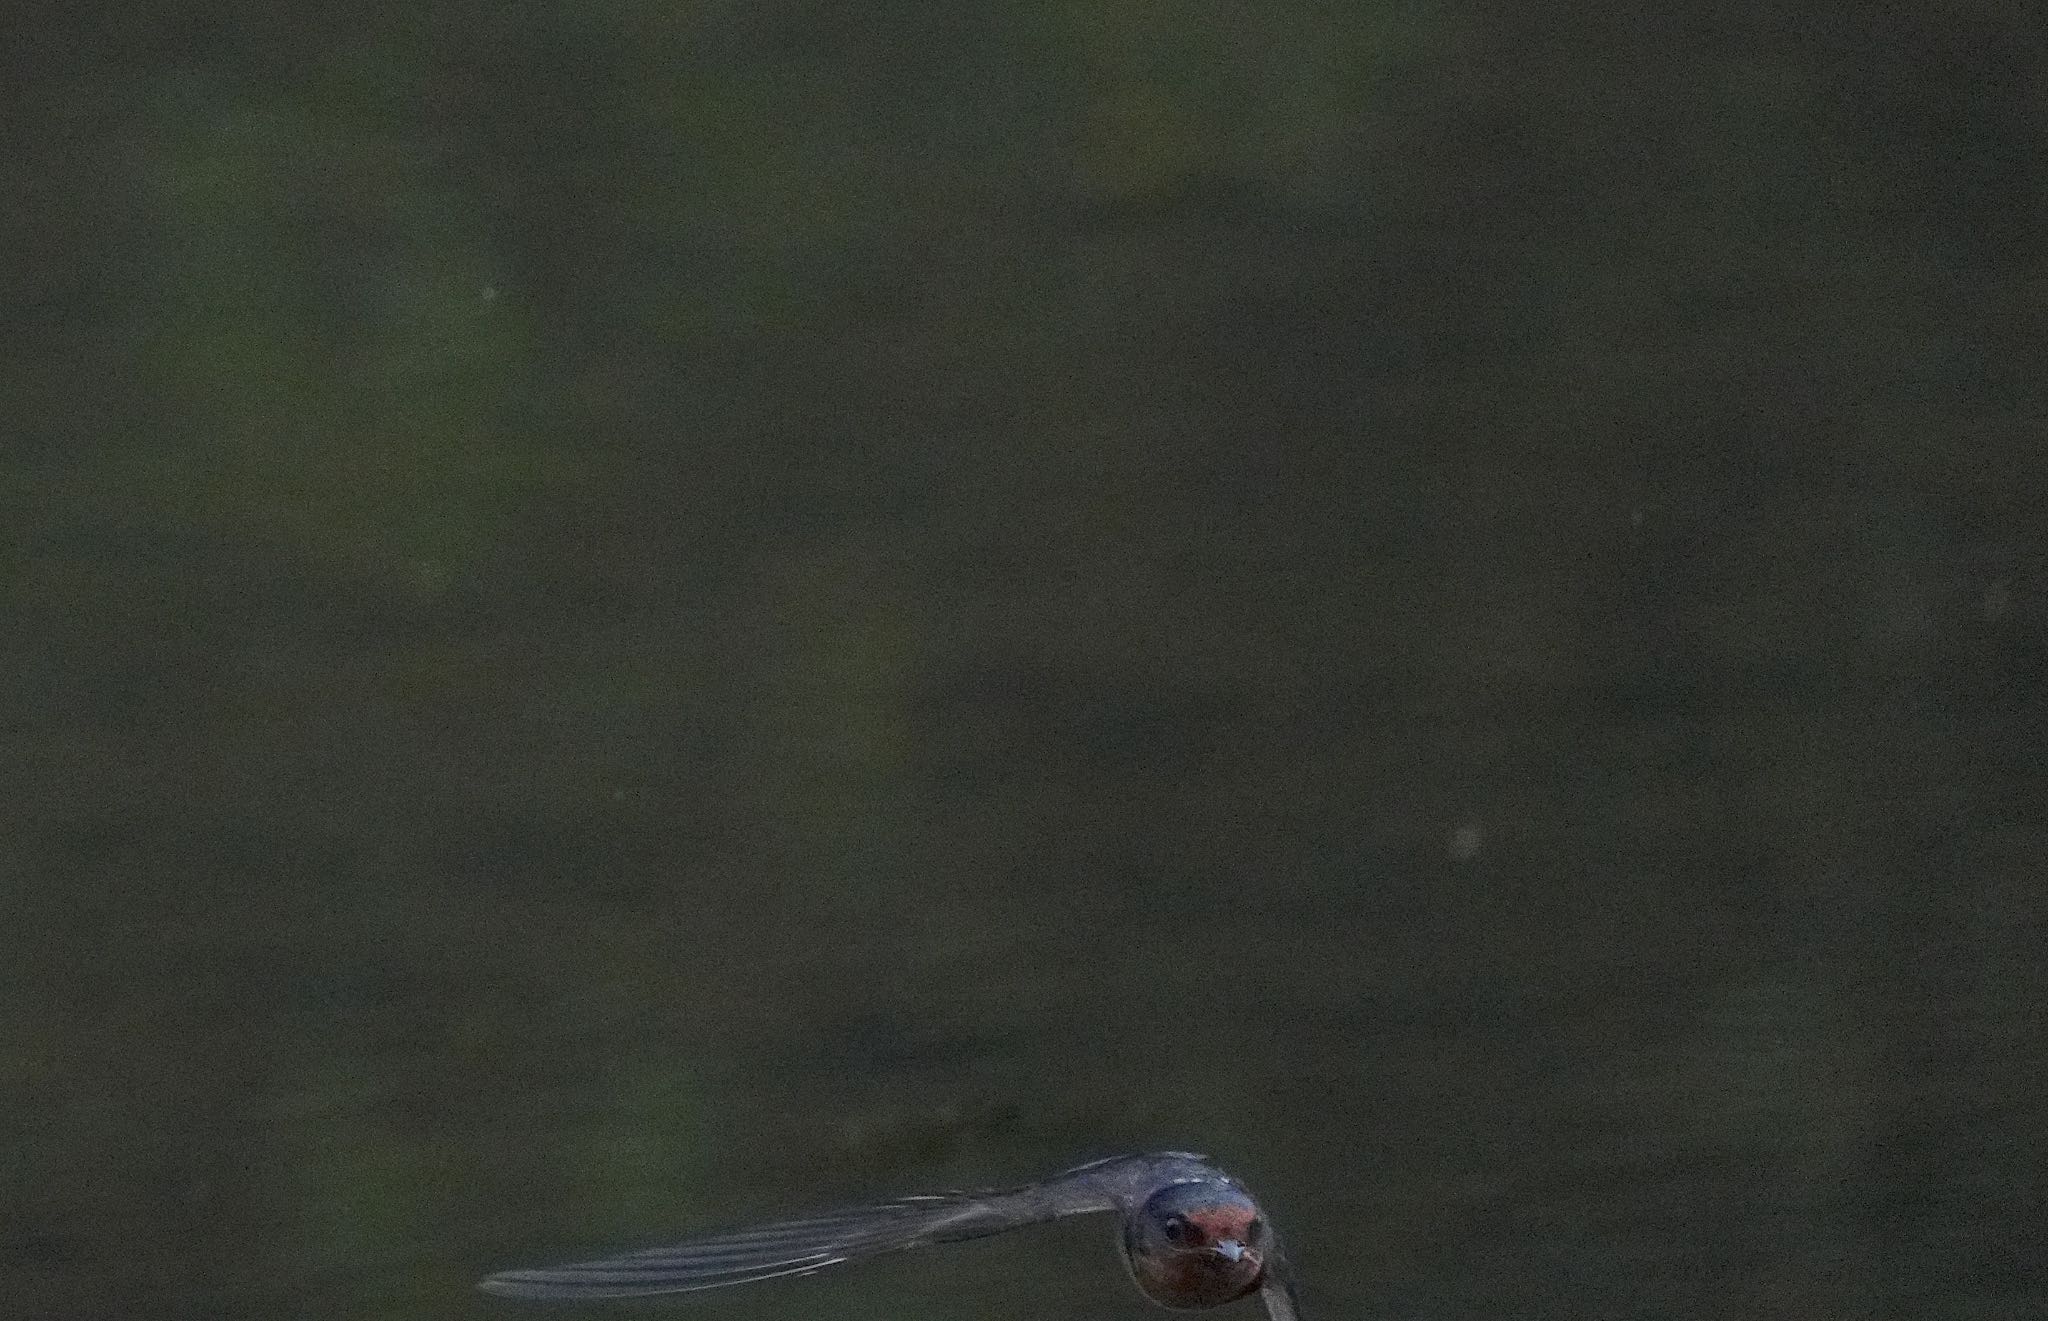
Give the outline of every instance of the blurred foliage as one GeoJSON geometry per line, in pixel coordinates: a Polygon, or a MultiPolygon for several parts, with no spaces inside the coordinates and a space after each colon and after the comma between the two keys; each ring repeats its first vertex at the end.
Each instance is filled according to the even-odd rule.
{"type": "MultiPolygon", "coordinates": [[[[466,1283],[485,1268],[864,1191],[999,1180],[1127,1144],[1212,1145],[1281,1201],[1319,1313],[1971,1318],[2039,1312],[2030,1152],[2043,1137],[2041,922],[2047,724],[2047,53],[2029,7],[1979,0],[1837,14],[1715,4],[1649,13],[1481,4],[608,0],[300,7],[190,0],[152,8],[22,2],[0,21],[0,255],[0,1110],[18,1121],[0,1237],[12,1313],[37,1318],[496,1316],[466,1283]]],[[[1044,1318],[1127,1304],[1099,1243],[1060,1236],[728,1306],[1044,1318]],[[1100,1270],[1051,1270],[1080,1241],[1100,1270]]]]}

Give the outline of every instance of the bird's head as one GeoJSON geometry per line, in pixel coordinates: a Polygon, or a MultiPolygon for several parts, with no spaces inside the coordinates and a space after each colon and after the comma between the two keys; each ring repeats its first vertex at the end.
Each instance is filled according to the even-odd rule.
{"type": "Polygon", "coordinates": [[[1171,1307],[1207,1307],[1241,1297],[1259,1286],[1272,1237],[1251,1197],[1233,1184],[1203,1181],[1167,1185],[1152,1195],[1125,1223],[1124,1246],[1135,1281],[1151,1299],[1171,1307]]]}

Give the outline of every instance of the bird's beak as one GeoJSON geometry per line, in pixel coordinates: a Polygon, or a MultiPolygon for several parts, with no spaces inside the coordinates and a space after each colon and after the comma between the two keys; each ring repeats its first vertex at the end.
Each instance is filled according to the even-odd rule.
{"type": "Polygon", "coordinates": [[[1246,1253],[1245,1245],[1235,1239],[1222,1239],[1212,1245],[1215,1252],[1232,1262],[1237,1262],[1243,1259],[1246,1253]]]}

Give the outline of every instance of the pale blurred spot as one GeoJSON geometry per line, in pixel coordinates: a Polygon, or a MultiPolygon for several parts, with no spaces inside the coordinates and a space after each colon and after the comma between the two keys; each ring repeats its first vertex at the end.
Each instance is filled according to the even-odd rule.
{"type": "Polygon", "coordinates": [[[1988,621],[1996,621],[2003,618],[2011,608],[2010,580],[2002,578],[1990,582],[1983,591],[1980,606],[1983,617],[1988,621]]]}

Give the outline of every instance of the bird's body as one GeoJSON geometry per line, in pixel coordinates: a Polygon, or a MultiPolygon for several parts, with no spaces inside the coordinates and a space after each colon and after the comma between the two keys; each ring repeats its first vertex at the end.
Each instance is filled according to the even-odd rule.
{"type": "Polygon", "coordinates": [[[1292,1280],[1279,1243],[1248,1191],[1204,1157],[1178,1151],[1110,1158],[1075,1167],[1045,1181],[1003,1191],[909,1197],[810,1217],[714,1234],[646,1252],[557,1267],[503,1272],[482,1281],[484,1291],[507,1296],[565,1300],[677,1294],[813,1272],[841,1263],[915,1247],[971,1239],[1075,1214],[1116,1211],[1122,1222],[1121,1245],[1134,1281],[1149,1299],[1170,1308],[1212,1307],[1259,1291],[1272,1321],[1298,1321],[1292,1280]]]}

